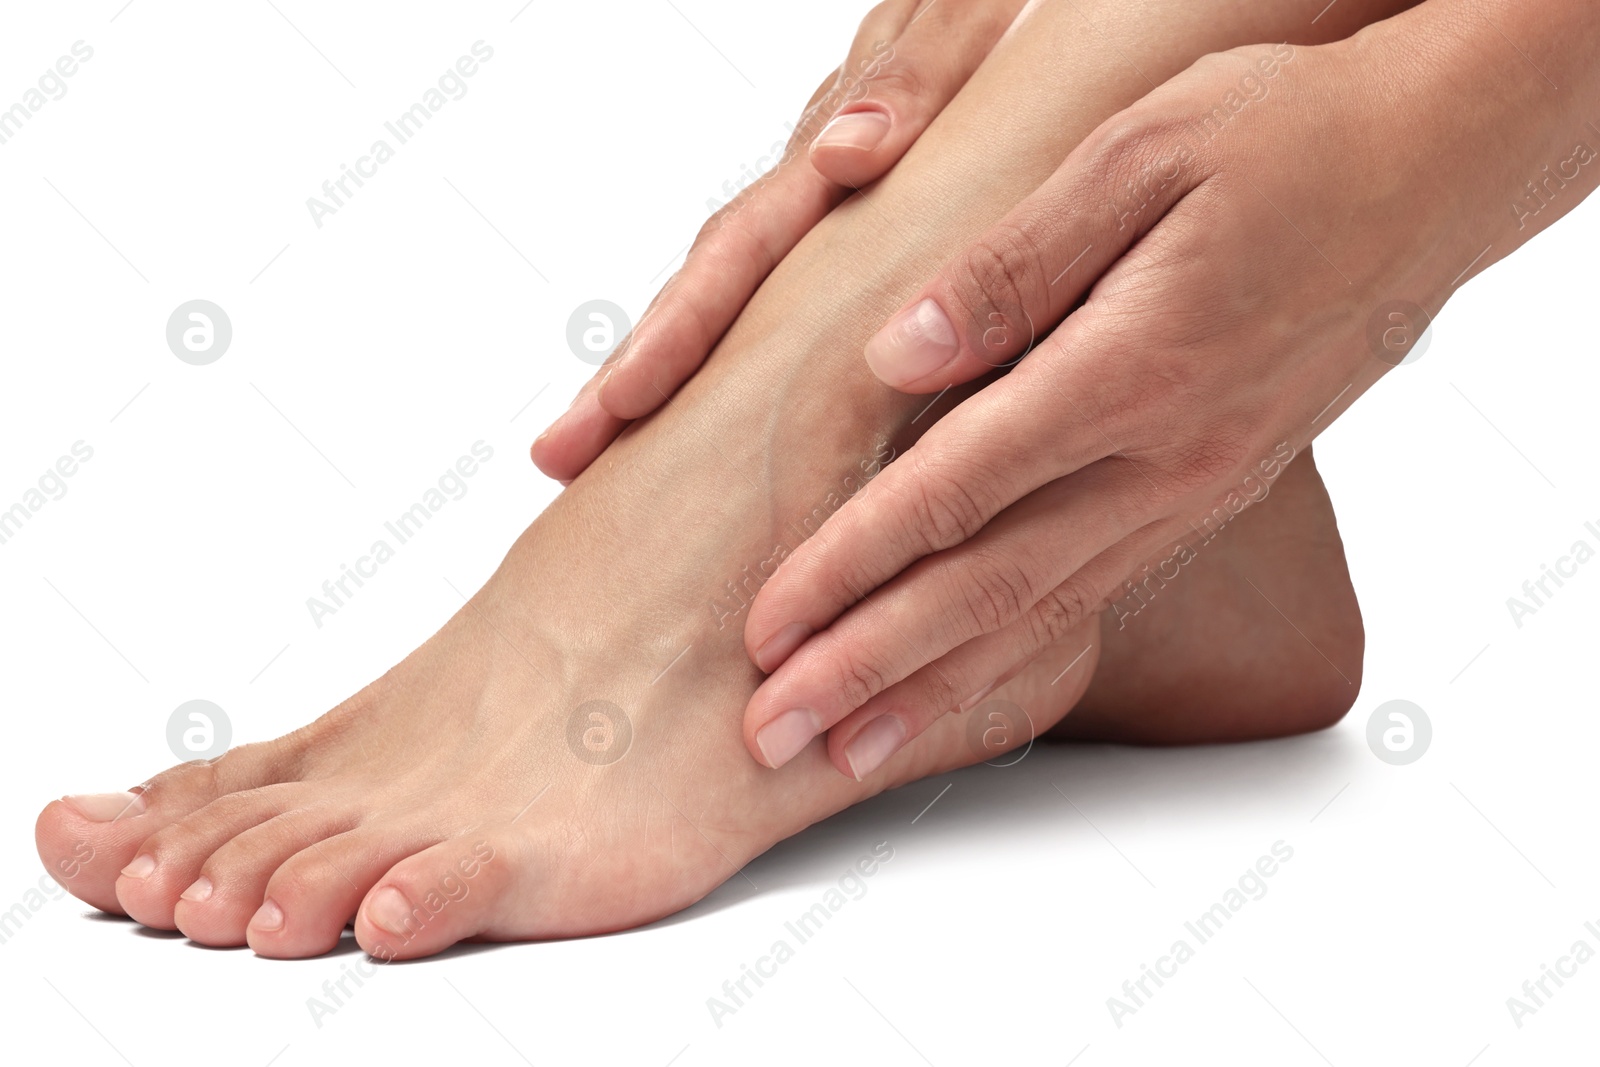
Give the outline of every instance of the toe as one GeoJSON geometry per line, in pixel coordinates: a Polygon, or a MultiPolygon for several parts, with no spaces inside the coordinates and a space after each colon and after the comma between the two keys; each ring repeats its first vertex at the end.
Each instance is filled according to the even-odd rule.
{"type": "Polygon", "coordinates": [[[271,923],[271,911],[266,902],[266,888],[272,875],[287,859],[304,850],[318,847],[324,840],[348,831],[360,822],[362,812],[358,808],[324,801],[294,811],[281,807],[273,816],[224,840],[205,858],[174,908],[174,924],[187,936],[200,943],[215,946],[241,946],[247,943],[246,930],[253,919],[260,924],[271,923]]]}
{"type": "Polygon", "coordinates": [[[122,914],[114,889],[119,872],[157,823],[140,793],[126,792],[70,796],[51,803],[42,811],[36,823],[36,845],[41,858],[50,874],[73,895],[100,910],[122,914]]]}
{"type": "Polygon", "coordinates": [[[438,842],[441,835],[387,823],[373,823],[333,837],[292,855],[270,876],[263,902],[245,933],[250,947],[260,955],[273,958],[301,958],[323,954],[335,948],[368,891],[394,864],[438,842]]]}
{"type": "MultiPolygon", "coordinates": [[[[415,958],[434,954],[462,940],[491,932],[503,923],[508,906],[528,893],[522,872],[527,869],[522,841],[509,834],[480,832],[458,836],[403,859],[379,879],[362,904],[355,923],[356,939],[368,953],[383,960],[415,958]]],[[[531,932],[518,932],[517,936],[532,936],[531,932]]]]}
{"type": "Polygon", "coordinates": [[[197,761],[172,767],[131,792],[71,796],[47,805],[36,822],[36,845],[44,865],[61,885],[80,899],[101,910],[124,914],[116,889],[120,871],[134,859],[140,847],[150,835],[228,793],[292,779],[304,745],[294,737],[239,747],[212,761],[197,761]]]}
{"type": "Polygon", "coordinates": [[[147,926],[162,929],[176,929],[174,910],[181,896],[197,881],[208,858],[228,841],[297,805],[306,789],[298,783],[284,783],[247,791],[227,794],[140,840],[114,883],[114,891],[121,910],[147,926]]]}

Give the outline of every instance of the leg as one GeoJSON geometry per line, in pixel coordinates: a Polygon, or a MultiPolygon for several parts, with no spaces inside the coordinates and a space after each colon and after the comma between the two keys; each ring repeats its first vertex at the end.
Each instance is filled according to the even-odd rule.
{"type": "Polygon", "coordinates": [[[1272,486],[1270,495],[1229,524],[1168,582],[1140,588],[1149,601],[1127,600],[1138,614],[1110,610],[1101,615],[1103,638],[1098,672],[1083,698],[1053,734],[1065,738],[1155,744],[1236,741],[1316,730],[1335,724],[1355,701],[1361,678],[1364,631],[1327,492],[1308,452],[1295,460],[1272,486]]]}
{"type": "MultiPolygon", "coordinates": [[[[426,955],[465,937],[515,939],[593,933],[642,923],[689,905],[777,840],[884,788],[982,758],[966,744],[963,719],[952,715],[861,784],[837,775],[818,744],[777,773],[756,766],[739,743],[738,716],[759,678],[741,650],[739,589],[850,491],[890,441],[909,440],[921,402],[878,387],[860,361],[861,344],[935,261],[994,219],[1097,122],[1144,89],[1123,58],[1133,48],[1145,72],[1163,77],[1201,51],[1279,33],[1255,23],[1230,39],[1185,7],[1173,18],[1173,41],[1138,23],[1122,49],[1084,38],[1075,5],[1045,5],[888,179],[828,218],[776,271],[700,373],[660,414],[632,428],[518,540],[495,575],[442,630],[380,680],[299,732],[152,778],[123,817],[108,821],[97,804],[55,802],[39,817],[38,840],[46,864],[82,900],[212,944],[247,944],[269,956],[304,956],[332,948],[352,915],[361,944],[382,957],[426,955]],[[1095,88],[1031,104],[1040,65],[1066,63],[1095,88]],[[1003,169],[990,166],[996,135],[1014,147],[1003,169]],[[94,859],[74,864],[86,844],[94,859]]],[[[1054,723],[1080,695],[1094,664],[1095,620],[1062,642],[1092,650],[1035,715],[1041,729],[1054,723]]],[[[995,695],[1026,696],[1028,674],[995,695]]]]}

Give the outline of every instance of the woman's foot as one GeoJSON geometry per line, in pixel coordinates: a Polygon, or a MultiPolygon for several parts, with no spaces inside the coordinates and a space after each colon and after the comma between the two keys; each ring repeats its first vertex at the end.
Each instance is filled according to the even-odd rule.
{"type": "MultiPolygon", "coordinates": [[[[998,755],[1032,736],[985,709],[1020,706],[1040,733],[1060,721],[1095,677],[1104,624],[1126,679],[1099,682],[1083,735],[1156,739],[1179,712],[1189,740],[1271,735],[1327,724],[1328,689],[1299,682],[1322,662],[1268,604],[1237,595],[1244,575],[1300,609],[1323,603],[1331,610],[1297,619],[1342,656],[1359,649],[1360,628],[1324,493],[1307,456],[1290,468],[1272,501],[1242,516],[1210,555],[1194,561],[1190,589],[1119,632],[1112,612],[1078,627],[968,715],[948,715],[863,783],[838,775],[819,740],[779,772],[759,767],[742,748],[737,720],[760,675],[746,662],[735,627],[718,634],[709,605],[677,602],[635,587],[637,561],[612,568],[575,567],[547,546],[581,530],[559,513],[534,524],[483,590],[433,638],[372,686],[299,732],[165,772],[132,794],[52,803],[38,821],[40,855],[71,891],[95,906],[214,945],[248,944],[262,955],[299,958],[331,950],[353,916],[358,942],[381,959],[428,955],[463,939],[533,939],[603,932],[647,922],[692,904],[774,843],[882,789],[998,755]],[[1219,611],[1230,630],[1255,634],[1251,655],[1275,656],[1275,670],[1216,675],[1212,665],[1231,662],[1226,648],[1168,636],[1213,633],[1219,611]],[[1172,699],[1186,678],[1260,711],[1248,732],[1202,698],[1172,699]],[[1263,544],[1298,546],[1311,556],[1255,552],[1263,544]],[[1296,713],[1297,702],[1324,715],[1314,722],[1296,713]]],[[[693,569],[661,563],[668,577],[693,569]]]]}
{"type": "MultiPolygon", "coordinates": [[[[486,586],[443,629],[373,685],[297,733],[168,770],[130,794],[51,803],[38,821],[38,846],[49,870],[65,872],[87,844],[94,858],[61,881],[86,902],[211,945],[249,945],[264,956],[300,958],[329,951],[353,917],[360,945],[382,959],[429,955],[465,938],[529,939],[588,934],[639,925],[692,904],[778,840],[885,788],[987,757],[968,743],[956,716],[862,783],[843,777],[828,762],[820,741],[778,773],[755,764],[739,739],[739,716],[759,677],[745,658],[736,627],[718,633],[709,603],[711,561],[726,570],[743,556],[716,551],[620,558],[572,547],[588,528],[571,507],[536,521],[486,586]]],[[[1088,681],[1093,656],[1051,697],[1063,713],[1088,681]]],[[[699,541],[720,548],[722,531],[707,523],[699,541]]],[[[1072,637],[1079,648],[1095,637],[1092,619],[1072,637]]]]}
{"type": "MultiPolygon", "coordinates": [[[[760,677],[741,647],[742,614],[762,575],[937,413],[876,383],[859,357],[866,338],[937,262],[1012,204],[1096,123],[1141,89],[1108,51],[1067,20],[1045,37],[1013,39],[1003,75],[982,73],[887,180],[825,220],[777,269],[700,372],[659,414],[631,428],[519,539],[496,574],[443,629],[381,680],[300,732],[160,774],[131,798],[112,796],[51,803],[36,832],[45,865],[81,900],[214,945],[248,944],[266,956],[306,956],[330,950],[352,916],[359,943],[379,957],[425,956],[465,938],[524,939],[601,932],[646,922],[690,905],[776,841],[883,788],[993,756],[968,740],[970,716],[949,715],[860,783],[838,775],[819,740],[776,773],[756,765],[741,744],[740,716],[760,677]],[[1079,92],[1051,122],[1042,103],[1023,109],[1040,62],[1070,60],[1109,88],[1079,92]],[[991,166],[997,128],[1008,144],[1007,167],[991,166]]],[[[991,697],[1023,705],[1041,732],[1064,716],[1093,674],[1101,626],[1091,617],[991,697]]],[[[1178,62],[1172,45],[1160,56],[1139,55],[1157,72],[1178,62]]],[[[1262,523],[1272,512],[1270,503],[1237,521],[1262,523]]],[[[1316,579],[1343,590],[1340,569],[1316,579]]]]}

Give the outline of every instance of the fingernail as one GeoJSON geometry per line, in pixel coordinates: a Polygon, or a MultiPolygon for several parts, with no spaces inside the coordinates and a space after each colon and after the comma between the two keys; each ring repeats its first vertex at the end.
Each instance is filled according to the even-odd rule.
{"type": "Polygon", "coordinates": [[[784,712],[759,730],[756,737],[757,744],[769,766],[775,769],[785,764],[806,747],[821,730],[821,719],[812,709],[796,708],[784,712]]]}
{"type": "Polygon", "coordinates": [[[201,903],[209,899],[213,892],[213,885],[209,878],[201,876],[180,895],[180,899],[197,903],[201,903]]]}
{"type": "Polygon", "coordinates": [[[110,822],[122,817],[133,817],[143,813],[146,807],[143,795],[125,791],[112,793],[69,795],[62,798],[64,802],[88,820],[98,822],[110,822]]]}
{"type": "Polygon", "coordinates": [[[874,720],[861,730],[845,748],[845,758],[858,782],[877,769],[903,745],[907,732],[906,724],[896,716],[886,714],[874,720]]]}
{"type": "Polygon", "coordinates": [[[756,664],[763,672],[770,673],[785,661],[813,632],[811,628],[801,623],[791,623],[784,626],[759,647],[756,653],[755,660],[756,664]]]}
{"type": "Polygon", "coordinates": [[[366,914],[369,922],[390,935],[398,937],[407,937],[406,928],[411,919],[412,909],[406,897],[396,888],[385,886],[375,892],[367,905],[366,914]]]}
{"type": "Polygon", "coordinates": [[[250,921],[249,926],[258,931],[269,932],[277,930],[283,926],[284,916],[282,909],[270,898],[265,900],[250,921]]]}
{"type": "Polygon", "coordinates": [[[813,149],[821,147],[847,148],[868,151],[877,147],[884,139],[889,131],[891,123],[888,115],[877,111],[864,111],[837,116],[828,123],[818,135],[813,144],[813,149]]]}
{"type": "Polygon", "coordinates": [[[890,386],[899,387],[918,381],[950,363],[959,351],[958,338],[949,318],[934,300],[925,299],[894,318],[867,342],[865,349],[866,360],[876,376],[890,386]]]}
{"type": "Polygon", "coordinates": [[[119,872],[124,876],[134,879],[145,879],[155,868],[156,864],[154,858],[147,854],[139,854],[119,872]]]}
{"type": "Polygon", "coordinates": [[[973,695],[959,705],[959,710],[964,713],[970,710],[980,702],[994,690],[996,686],[996,682],[992,682],[986,685],[973,695]]]}

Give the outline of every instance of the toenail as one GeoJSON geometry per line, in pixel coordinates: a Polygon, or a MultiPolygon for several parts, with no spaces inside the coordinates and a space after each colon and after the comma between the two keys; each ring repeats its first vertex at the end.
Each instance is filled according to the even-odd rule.
{"type": "Polygon", "coordinates": [[[142,814],[146,807],[142,794],[127,792],[70,795],[62,798],[63,802],[90,821],[107,822],[126,817],[132,817],[142,814]]]}
{"type": "Polygon", "coordinates": [[[271,899],[266,899],[251,920],[249,925],[252,929],[265,932],[275,931],[282,927],[284,920],[282,909],[271,899]]]}
{"type": "Polygon", "coordinates": [[[201,876],[180,895],[181,899],[197,903],[203,903],[211,897],[213,890],[213,885],[209,878],[201,876]]]}
{"type": "Polygon", "coordinates": [[[813,632],[811,628],[801,623],[791,623],[782,627],[759,648],[754,657],[756,665],[764,672],[770,673],[783,663],[813,632]]]}
{"type": "Polygon", "coordinates": [[[140,854],[127,864],[120,872],[123,876],[134,879],[142,879],[147,877],[155,870],[156,863],[153,857],[147,854],[140,854]]]}
{"type": "Polygon", "coordinates": [[[406,929],[412,918],[412,910],[408,900],[397,888],[386,886],[374,892],[366,907],[367,918],[370,923],[386,933],[398,937],[407,937],[406,929]]]}
{"type": "Polygon", "coordinates": [[[845,748],[845,758],[858,782],[877,769],[903,745],[907,732],[907,727],[901,719],[893,715],[883,715],[871,722],[858,733],[845,748]]]}
{"type": "Polygon", "coordinates": [[[795,708],[784,712],[758,731],[756,737],[757,744],[769,766],[775,769],[785,764],[806,747],[821,730],[821,722],[817,713],[807,708],[795,708]]]}

